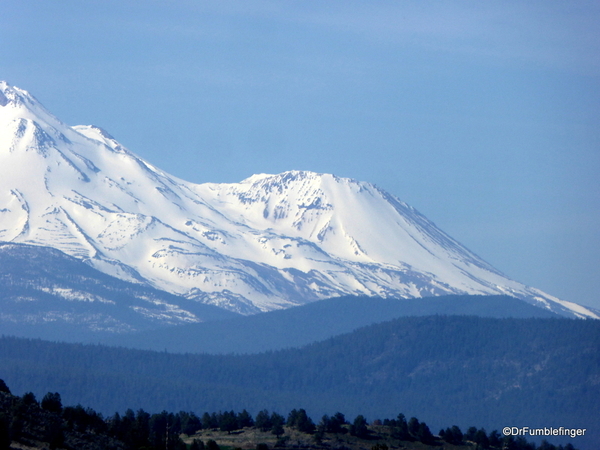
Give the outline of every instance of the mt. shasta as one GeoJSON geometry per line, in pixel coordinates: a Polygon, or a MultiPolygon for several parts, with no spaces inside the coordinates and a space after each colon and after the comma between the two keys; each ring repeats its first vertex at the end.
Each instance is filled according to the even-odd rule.
{"type": "Polygon", "coordinates": [[[167,174],[126,149],[102,129],[92,126],[67,126],[49,112],[28,92],[0,81],[0,241],[52,247],[81,260],[107,274],[245,314],[280,309],[325,298],[349,294],[401,298],[459,294],[510,295],[566,316],[599,317],[593,310],[554,297],[510,279],[449,237],[413,208],[372,184],[326,174],[292,171],[276,175],[254,175],[236,184],[193,184],[167,174]]]}

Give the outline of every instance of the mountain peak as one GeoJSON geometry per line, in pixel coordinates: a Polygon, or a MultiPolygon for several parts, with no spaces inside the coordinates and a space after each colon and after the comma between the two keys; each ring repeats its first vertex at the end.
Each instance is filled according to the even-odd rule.
{"type": "Polygon", "coordinates": [[[12,86],[5,81],[0,81],[0,106],[4,107],[9,105],[16,106],[20,106],[26,104],[30,106],[38,102],[33,96],[26,91],[21,89],[17,87],[12,86]]]}
{"type": "Polygon", "coordinates": [[[223,306],[244,313],[273,310],[339,295],[358,295],[406,298],[453,294],[510,295],[567,315],[597,317],[593,311],[567,303],[510,279],[451,238],[411,207],[371,183],[314,172],[294,170],[274,175],[253,175],[240,183],[195,185],[167,174],[130,152],[104,130],[92,125],[69,127],[47,112],[30,94],[2,82],[0,118],[0,240],[53,247],[85,261],[97,269],[126,280],[134,280],[200,302],[223,306]],[[15,112],[5,107],[12,103],[19,106],[15,112]]]}
{"type": "Polygon", "coordinates": [[[46,124],[51,128],[63,126],[62,122],[45,109],[37,99],[27,91],[11,85],[5,81],[0,81],[0,126],[12,122],[21,122],[25,120],[31,121],[40,124],[46,124]]]}
{"type": "Polygon", "coordinates": [[[375,191],[379,189],[370,183],[358,181],[354,179],[339,177],[332,174],[298,170],[291,170],[276,174],[257,174],[247,178],[239,183],[228,185],[232,191],[254,193],[255,195],[283,193],[290,194],[289,190],[298,190],[308,194],[309,192],[320,195],[325,195],[333,189],[343,188],[344,189],[350,189],[356,192],[362,192],[371,190],[375,191]]]}
{"type": "Polygon", "coordinates": [[[308,179],[313,180],[319,179],[325,176],[330,176],[332,175],[309,171],[297,170],[291,170],[276,174],[255,174],[241,181],[239,184],[251,184],[255,185],[268,184],[276,184],[285,185],[291,183],[308,179]]]}

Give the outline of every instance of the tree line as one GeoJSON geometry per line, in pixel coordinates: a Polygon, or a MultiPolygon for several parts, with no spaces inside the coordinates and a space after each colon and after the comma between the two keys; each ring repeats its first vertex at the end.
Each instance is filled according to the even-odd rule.
{"type": "MultiPolygon", "coordinates": [[[[369,424],[364,415],[358,415],[351,423],[340,411],[331,416],[325,414],[316,424],[303,408],[294,409],[288,413],[287,418],[276,412],[261,410],[254,417],[245,409],[240,412],[229,411],[205,412],[201,417],[192,412],[182,411],[175,413],[165,411],[152,414],[141,409],[136,412],[129,408],[123,415],[116,413],[106,418],[92,409],[80,405],[63,407],[60,393],[48,392],[39,402],[31,391],[20,397],[12,395],[4,381],[0,379],[0,450],[9,450],[13,440],[26,445],[36,441],[48,442],[50,449],[64,448],[69,449],[86,448],[90,449],[139,450],[220,450],[219,445],[212,439],[205,441],[194,438],[189,446],[182,439],[182,435],[193,436],[202,430],[218,430],[229,433],[246,428],[255,427],[264,432],[270,432],[279,438],[286,433],[284,426],[312,436],[317,446],[327,434],[348,434],[359,439],[378,439],[382,431],[394,440],[436,445],[442,441],[456,445],[471,443],[478,449],[539,450],[575,450],[571,444],[557,447],[544,441],[539,447],[523,438],[502,437],[496,430],[488,433],[482,428],[471,427],[464,433],[455,425],[439,431],[438,436],[434,436],[427,424],[412,416],[408,421],[402,413],[394,419],[376,420],[369,424]]],[[[388,450],[386,443],[373,445],[372,450],[388,450]]],[[[269,450],[265,444],[257,444],[257,450],[269,450]]],[[[281,446],[285,447],[284,440],[280,440],[281,446]]]]}

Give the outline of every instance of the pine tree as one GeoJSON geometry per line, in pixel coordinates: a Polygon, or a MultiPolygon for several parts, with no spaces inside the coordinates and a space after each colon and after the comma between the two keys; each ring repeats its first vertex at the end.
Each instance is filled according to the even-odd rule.
{"type": "Polygon", "coordinates": [[[418,419],[415,417],[411,417],[407,424],[407,430],[411,437],[418,440],[419,427],[420,423],[418,419]]]}
{"type": "MultiPolygon", "coordinates": [[[[444,441],[454,445],[460,445],[463,440],[463,434],[458,426],[454,425],[454,426],[445,429],[442,437],[442,434],[440,434],[444,441]]],[[[476,431],[469,429],[470,433],[471,431],[474,438],[476,431]]]]}
{"type": "Polygon", "coordinates": [[[297,413],[295,424],[295,426],[300,432],[312,434],[315,431],[316,427],[314,423],[310,417],[309,417],[304,409],[300,409],[297,413]]]}
{"type": "Polygon", "coordinates": [[[328,415],[323,415],[320,422],[317,425],[317,433],[324,434],[325,432],[329,432],[329,431],[331,427],[330,423],[331,419],[328,415]]]}
{"type": "Polygon", "coordinates": [[[435,439],[429,428],[425,423],[426,422],[421,422],[419,425],[418,432],[416,438],[421,442],[425,444],[432,444],[435,440],[435,439]]]}
{"type": "Polygon", "coordinates": [[[492,447],[499,447],[501,444],[501,439],[500,434],[497,430],[493,430],[489,435],[488,440],[489,438],[489,445],[492,447]]]}
{"type": "Polygon", "coordinates": [[[347,430],[343,427],[347,422],[343,413],[338,412],[332,416],[329,421],[329,426],[327,431],[331,433],[343,433],[347,430]]]}
{"type": "Polygon", "coordinates": [[[35,396],[32,392],[28,392],[23,395],[22,400],[23,404],[28,405],[33,404],[37,404],[37,400],[35,396]]]}
{"type": "Polygon", "coordinates": [[[211,415],[207,412],[205,412],[202,417],[201,421],[203,430],[204,429],[211,429],[216,427],[213,423],[211,415]]]}
{"type": "Polygon", "coordinates": [[[396,420],[392,422],[394,423],[392,434],[392,438],[393,437],[400,440],[412,440],[411,436],[408,430],[408,425],[404,414],[399,413],[396,420]]]}
{"type": "Polygon", "coordinates": [[[245,409],[240,413],[239,413],[237,417],[238,425],[240,428],[251,427],[254,425],[254,421],[251,415],[245,409]]]}
{"type": "Polygon", "coordinates": [[[367,421],[364,416],[358,415],[351,426],[350,430],[350,434],[357,437],[361,438],[365,438],[368,434],[367,421]]]}
{"type": "Polygon", "coordinates": [[[214,440],[210,439],[206,442],[205,450],[220,450],[220,446],[214,440]]]}
{"type": "Polygon", "coordinates": [[[476,427],[472,426],[473,427],[469,427],[467,431],[464,435],[464,439],[467,440],[471,441],[475,441],[475,438],[477,431],[476,427]]]}
{"type": "Polygon", "coordinates": [[[54,393],[48,392],[44,397],[41,403],[41,408],[51,412],[59,413],[62,412],[62,405],[60,393],[56,392],[54,393]]]}
{"type": "Polygon", "coordinates": [[[277,413],[273,412],[270,418],[270,419],[272,434],[276,435],[279,438],[284,432],[283,424],[284,425],[285,424],[285,420],[283,416],[277,413]]]}
{"type": "Polygon", "coordinates": [[[486,429],[480,428],[475,434],[473,441],[480,446],[484,448],[488,448],[490,444],[487,434],[485,430],[486,429]]]}
{"type": "Polygon", "coordinates": [[[255,426],[262,430],[261,431],[265,432],[271,429],[272,428],[272,424],[270,416],[267,410],[266,409],[261,411],[257,414],[257,415],[255,419],[255,426]]]}
{"type": "Polygon", "coordinates": [[[0,392],[7,393],[7,394],[11,394],[10,390],[4,381],[5,380],[0,379],[0,392]]]}
{"type": "Polygon", "coordinates": [[[202,423],[200,419],[196,414],[192,413],[186,413],[180,412],[181,422],[181,431],[185,434],[189,436],[194,434],[198,431],[202,429],[202,423]]]}
{"type": "Polygon", "coordinates": [[[221,431],[227,431],[228,434],[237,429],[238,429],[237,417],[234,411],[228,412],[226,411],[220,415],[219,422],[219,427],[221,431]]]}

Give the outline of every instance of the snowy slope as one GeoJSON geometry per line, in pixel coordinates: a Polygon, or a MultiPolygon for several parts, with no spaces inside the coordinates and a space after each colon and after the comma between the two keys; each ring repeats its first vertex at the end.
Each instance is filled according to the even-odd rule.
{"type": "Polygon", "coordinates": [[[255,175],[237,184],[192,184],[167,174],[126,149],[102,129],[91,126],[69,127],[49,113],[29,93],[0,81],[0,240],[54,247],[106,273],[245,314],[283,308],[333,296],[348,294],[390,297],[416,297],[450,294],[508,294],[565,315],[598,317],[595,311],[558,299],[507,278],[437,228],[413,208],[371,184],[324,174],[294,171],[276,175],[255,175]]]}

